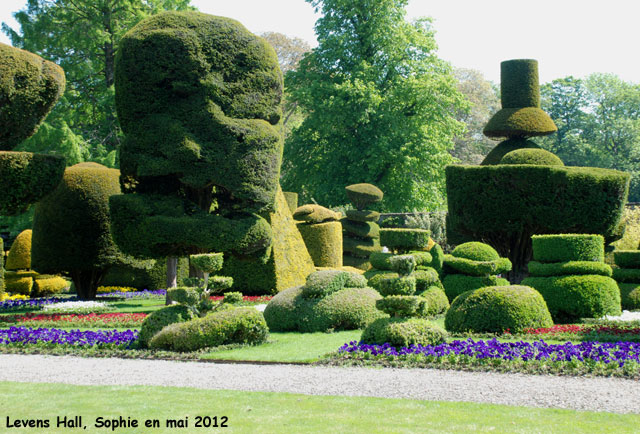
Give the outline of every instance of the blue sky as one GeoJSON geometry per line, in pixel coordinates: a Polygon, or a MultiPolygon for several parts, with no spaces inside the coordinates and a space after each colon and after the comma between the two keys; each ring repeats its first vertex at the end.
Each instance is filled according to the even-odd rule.
{"type": "MultiPolygon", "coordinates": [[[[640,39],[640,2],[633,0],[482,0],[410,0],[407,10],[408,19],[413,19],[420,16],[431,16],[434,20],[439,56],[456,66],[480,70],[490,81],[499,82],[500,61],[515,58],[534,58],[539,60],[541,83],[570,75],[582,77],[594,72],[613,73],[630,82],[640,83],[640,56],[636,55],[640,39]]],[[[192,0],[192,4],[203,12],[235,18],[255,33],[274,31],[302,38],[315,45],[314,23],[318,17],[310,4],[302,0],[192,0]]],[[[25,7],[26,0],[0,0],[0,20],[17,29],[12,13],[25,7]]],[[[8,39],[2,34],[0,42],[9,43],[8,39]]]]}

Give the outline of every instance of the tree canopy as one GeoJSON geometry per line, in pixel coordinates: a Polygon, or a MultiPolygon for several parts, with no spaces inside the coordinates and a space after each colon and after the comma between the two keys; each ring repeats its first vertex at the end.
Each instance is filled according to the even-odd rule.
{"type": "Polygon", "coordinates": [[[381,209],[400,211],[440,207],[445,201],[444,167],[454,160],[447,151],[453,147],[453,137],[463,131],[463,126],[453,115],[466,104],[462,95],[457,89],[450,65],[437,57],[434,33],[429,18],[410,23],[405,20],[406,0],[308,0],[322,15],[315,27],[319,44],[301,60],[298,69],[287,73],[285,83],[291,99],[297,103],[307,115],[300,127],[293,131],[286,143],[283,185],[287,190],[300,192],[304,201],[314,200],[327,206],[347,203],[344,186],[367,181],[378,186],[386,193],[381,209]]]}

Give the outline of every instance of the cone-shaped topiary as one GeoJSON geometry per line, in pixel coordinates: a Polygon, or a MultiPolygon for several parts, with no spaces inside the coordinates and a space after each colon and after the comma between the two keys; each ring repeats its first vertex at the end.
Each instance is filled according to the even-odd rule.
{"type": "Polygon", "coordinates": [[[123,256],[113,241],[110,230],[109,197],[120,192],[119,171],[93,163],[81,163],[66,169],[63,179],[54,191],[37,204],[34,216],[32,243],[32,268],[44,273],[54,273],[67,272],[71,277],[79,297],[83,299],[93,299],[104,275],[110,267],[122,261],[123,256]]]}
{"type": "Polygon", "coordinates": [[[19,269],[27,270],[31,269],[31,255],[32,233],[32,229],[28,229],[21,232],[14,241],[9,252],[5,266],[6,270],[21,270],[19,269]]]}

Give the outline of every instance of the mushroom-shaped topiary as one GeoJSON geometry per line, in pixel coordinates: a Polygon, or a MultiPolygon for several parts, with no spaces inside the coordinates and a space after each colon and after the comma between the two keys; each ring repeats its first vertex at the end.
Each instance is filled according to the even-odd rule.
{"type": "Polygon", "coordinates": [[[449,332],[501,333],[507,330],[513,333],[521,332],[527,328],[534,328],[549,327],[554,324],[544,299],[535,289],[526,286],[514,285],[509,286],[485,287],[463,293],[454,300],[445,317],[445,327],[449,332]]]}
{"type": "Polygon", "coordinates": [[[383,193],[379,188],[374,185],[366,183],[348,185],[345,189],[348,197],[356,207],[359,210],[364,210],[369,205],[381,201],[383,198],[383,193]]]}
{"type": "Polygon", "coordinates": [[[560,166],[565,166],[561,159],[554,154],[543,149],[536,149],[526,148],[524,149],[517,149],[508,153],[501,159],[500,164],[524,164],[537,165],[560,166]]]}

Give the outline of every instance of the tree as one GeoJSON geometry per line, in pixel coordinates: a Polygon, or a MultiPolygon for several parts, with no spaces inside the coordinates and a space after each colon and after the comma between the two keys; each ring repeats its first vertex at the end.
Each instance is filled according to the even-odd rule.
{"type": "Polygon", "coordinates": [[[386,194],[380,208],[397,211],[440,207],[444,202],[444,166],[453,161],[447,150],[453,146],[452,138],[463,130],[463,126],[452,115],[466,104],[457,90],[450,66],[435,55],[436,46],[430,20],[422,19],[411,24],[405,21],[406,0],[307,0],[324,16],[315,24],[319,45],[302,59],[298,69],[287,74],[286,81],[290,97],[309,115],[287,140],[285,148],[286,170],[283,183],[287,190],[300,192],[306,202],[314,200],[326,206],[339,205],[347,202],[344,186],[364,182],[378,185],[386,194]]]}
{"type": "Polygon", "coordinates": [[[19,32],[2,23],[2,31],[9,36],[13,45],[36,53],[62,66],[67,75],[67,90],[60,102],[52,112],[47,122],[47,128],[41,129],[40,138],[37,133],[29,143],[25,143],[23,151],[39,147],[47,134],[63,139],[62,148],[70,149],[72,154],[79,152],[83,154],[83,160],[95,160],[108,164],[115,164],[115,156],[122,136],[115,112],[114,95],[114,58],[120,39],[127,30],[145,17],[164,10],[180,10],[189,9],[190,0],[28,0],[26,8],[13,14],[20,27],[19,32]]]}
{"type": "Polygon", "coordinates": [[[457,120],[463,122],[466,126],[465,134],[455,138],[455,146],[451,154],[465,164],[479,164],[496,143],[483,135],[482,130],[493,113],[499,110],[500,102],[497,89],[494,84],[486,80],[480,72],[476,70],[463,68],[456,68],[453,73],[458,82],[457,88],[470,102],[470,110],[459,110],[456,115],[457,120]]]}

